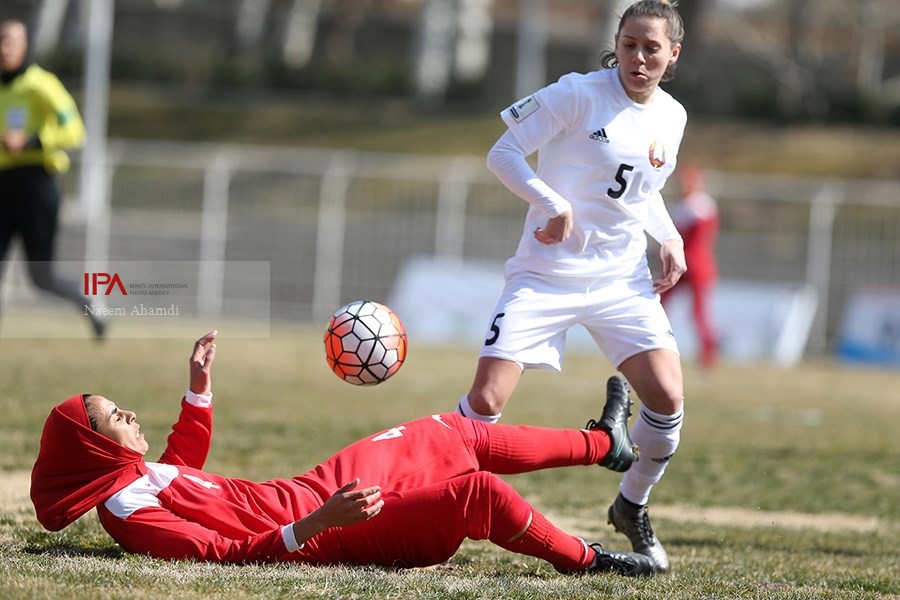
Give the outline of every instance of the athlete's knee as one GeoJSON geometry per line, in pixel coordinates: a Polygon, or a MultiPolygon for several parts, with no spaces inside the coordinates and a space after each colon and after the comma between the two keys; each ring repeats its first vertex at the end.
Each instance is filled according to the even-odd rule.
{"type": "Polygon", "coordinates": [[[629,382],[639,400],[651,410],[659,414],[672,415],[680,412],[683,408],[684,395],[683,378],[678,355],[667,351],[656,351],[637,355],[624,362],[619,368],[629,382]]]}
{"type": "Polygon", "coordinates": [[[502,393],[494,387],[483,387],[479,388],[473,388],[467,395],[469,405],[476,413],[486,416],[492,416],[500,413],[508,400],[508,396],[502,393]]]}
{"type": "Polygon", "coordinates": [[[665,415],[673,415],[683,411],[684,401],[683,392],[679,389],[673,388],[669,390],[661,388],[654,393],[650,393],[645,396],[639,396],[640,401],[651,410],[657,413],[665,415]]]}
{"type": "Polygon", "coordinates": [[[497,475],[488,471],[477,471],[464,476],[469,493],[470,499],[475,502],[494,502],[507,496],[512,492],[512,486],[497,475]]]}
{"type": "Polygon", "coordinates": [[[470,408],[482,415],[499,415],[515,389],[521,376],[522,371],[521,366],[514,362],[490,357],[484,357],[480,359],[473,384],[467,395],[470,408]]]}
{"type": "Polygon", "coordinates": [[[490,472],[480,471],[465,476],[466,498],[466,508],[468,535],[469,539],[500,539],[507,540],[520,530],[529,519],[531,508],[514,489],[512,485],[490,472]]]}
{"type": "Polygon", "coordinates": [[[645,378],[638,384],[631,383],[640,402],[654,412],[665,415],[673,415],[683,410],[684,398],[683,384],[680,377],[664,378],[645,378]]]}

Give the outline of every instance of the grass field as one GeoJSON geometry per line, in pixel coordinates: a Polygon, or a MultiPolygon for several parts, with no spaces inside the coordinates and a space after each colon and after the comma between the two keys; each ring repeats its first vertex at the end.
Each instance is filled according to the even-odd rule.
{"type": "MultiPolygon", "coordinates": [[[[103,532],[92,512],[59,534],[46,533],[36,522],[28,497],[28,473],[36,455],[43,420],[54,404],[81,391],[101,393],[138,413],[154,459],[162,449],[187,381],[187,360],[192,341],[206,329],[181,322],[176,339],[110,339],[103,343],[77,339],[0,339],[0,598],[281,598],[667,598],[900,598],[900,375],[895,371],[858,369],[822,361],[785,371],[762,366],[726,365],[707,375],[686,364],[687,417],[680,449],[654,495],[650,515],[673,560],[671,574],[638,581],[611,576],[567,577],[535,559],[507,553],[485,542],[466,542],[450,563],[426,570],[174,564],[123,554],[103,532]]],[[[353,388],[328,372],[321,349],[320,331],[272,323],[270,338],[244,339],[230,335],[238,329],[221,323],[215,372],[216,431],[207,470],[256,479],[297,474],[360,436],[411,418],[451,409],[470,383],[476,348],[420,348],[412,338],[410,358],[395,378],[376,388],[353,388]]],[[[626,542],[605,523],[605,509],[615,495],[619,477],[595,467],[578,467],[507,478],[536,506],[568,531],[617,549],[626,542]]],[[[599,412],[601,388],[612,367],[596,356],[570,355],[562,375],[530,371],[504,414],[504,421],[577,427],[599,412]]],[[[87,326],[73,314],[43,317],[40,326],[65,333],[87,326]]],[[[27,319],[4,314],[0,332],[14,319],[27,319]]]]}

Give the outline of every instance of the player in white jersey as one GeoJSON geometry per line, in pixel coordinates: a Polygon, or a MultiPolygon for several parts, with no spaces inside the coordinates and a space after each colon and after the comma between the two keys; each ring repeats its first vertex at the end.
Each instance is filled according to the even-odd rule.
{"type": "MultiPolygon", "coordinates": [[[[683,416],[683,379],[677,344],[658,295],[672,287],[686,270],[683,242],[666,209],[660,191],[674,168],[686,121],[685,109],[657,84],[671,78],[682,47],[683,23],[671,3],[659,0],[641,0],[628,8],[619,22],[615,50],[603,57],[604,69],[586,74],[569,74],[501,112],[508,129],[488,153],[488,166],[507,187],[530,204],[517,253],[506,263],[506,284],[489,325],[472,388],[460,401],[457,411],[471,418],[495,423],[527,367],[561,370],[566,331],[575,324],[584,325],[611,363],[624,375],[642,403],[630,438],[640,447],[639,461],[620,465],[624,475],[619,494],[608,512],[610,523],[628,536],[635,551],[652,556],[661,572],[669,568],[668,556],[650,526],[647,507],[651,487],[659,481],[678,444],[683,416]],[[660,244],[662,275],[654,281],[647,261],[647,232],[660,244]],[[536,172],[525,158],[538,152],[536,172]]],[[[626,393],[617,375],[608,380],[608,394],[626,393]]]]}

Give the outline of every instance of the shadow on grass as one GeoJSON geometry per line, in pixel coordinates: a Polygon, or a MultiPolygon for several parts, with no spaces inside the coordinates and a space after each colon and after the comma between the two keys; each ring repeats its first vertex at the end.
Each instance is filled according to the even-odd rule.
{"type": "Polygon", "coordinates": [[[54,541],[44,544],[28,544],[21,550],[25,553],[40,556],[90,557],[110,559],[122,559],[127,554],[120,548],[111,546],[103,547],[92,547],[56,541],[54,541]]]}

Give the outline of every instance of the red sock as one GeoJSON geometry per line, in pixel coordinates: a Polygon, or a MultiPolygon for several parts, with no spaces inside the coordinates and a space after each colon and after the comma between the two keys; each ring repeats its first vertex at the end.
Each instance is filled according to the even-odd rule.
{"type": "Polygon", "coordinates": [[[452,485],[461,489],[455,496],[456,501],[463,500],[467,525],[467,536],[472,539],[487,539],[505,549],[545,560],[562,572],[585,570],[593,560],[593,553],[581,539],[562,531],[551,523],[528,503],[510,484],[494,474],[481,471],[455,480],[452,485]]]}
{"type": "Polygon", "coordinates": [[[609,451],[610,444],[608,434],[600,430],[559,429],[525,425],[489,424],[473,421],[475,436],[473,443],[482,470],[503,474],[515,474],[550,468],[580,465],[598,464],[609,451]]]}
{"type": "Polygon", "coordinates": [[[533,509],[531,523],[527,530],[518,538],[512,542],[490,539],[496,544],[510,551],[536,557],[546,561],[562,572],[581,571],[589,567],[593,559],[593,554],[582,539],[565,533],[552,524],[540,513],[533,509]]]}

